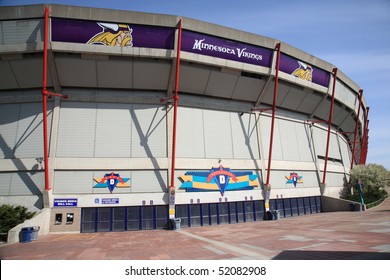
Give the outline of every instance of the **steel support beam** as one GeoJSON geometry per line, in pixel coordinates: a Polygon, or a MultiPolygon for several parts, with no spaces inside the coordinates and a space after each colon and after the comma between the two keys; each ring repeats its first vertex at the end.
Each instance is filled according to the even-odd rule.
{"type": "Polygon", "coordinates": [[[354,163],[355,165],[356,157],[356,148],[357,136],[359,128],[359,122],[361,106],[362,102],[363,91],[361,88],[359,91],[359,99],[358,110],[356,118],[356,122],[355,127],[353,144],[352,153],[351,167],[349,168],[352,170],[354,163]]]}
{"type": "Polygon", "coordinates": [[[178,25],[177,53],[176,58],[176,66],[175,81],[174,96],[172,97],[173,101],[173,110],[174,108],[173,117],[172,147],[171,166],[171,174],[169,190],[169,214],[170,218],[175,218],[175,192],[176,192],[174,183],[175,179],[175,170],[176,150],[177,120],[178,115],[177,112],[179,97],[179,91],[180,57],[182,34],[182,19],[180,19],[178,25]]]}
{"type": "Polygon", "coordinates": [[[335,93],[337,77],[337,68],[333,68],[333,72],[332,70],[333,76],[333,80],[332,93],[330,109],[328,123],[327,137],[326,148],[325,157],[324,168],[323,173],[322,184],[325,184],[326,182],[327,163],[328,163],[329,150],[331,131],[332,121],[334,105],[335,93]]]}
{"type": "Polygon", "coordinates": [[[276,47],[277,54],[275,68],[275,81],[273,99],[272,115],[271,126],[270,136],[269,153],[268,157],[267,174],[267,178],[265,186],[266,187],[265,194],[266,195],[265,202],[265,210],[269,212],[269,200],[271,189],[270,180],[271,174],[272,152],[273,146],[274,128],[275,124],[276,108],[277,99],[278,87],[279,72],[280,60],[280,55],[281,43],[277,43],[275,49],[276,47]]]}

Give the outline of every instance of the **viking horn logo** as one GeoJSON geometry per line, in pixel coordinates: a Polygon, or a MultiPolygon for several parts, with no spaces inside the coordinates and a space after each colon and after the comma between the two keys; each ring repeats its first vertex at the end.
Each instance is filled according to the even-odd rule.
{"type": "Polygon", "coordinates": [[[292,75],[301,79],[309,81],[312,81],[312,76],[313,70],[312,66],[300,61],[298,61],[299,66],[300,67],[293,71],[292,75]]]}
{"type": "Polygon", "coordinates": [[[98,22],[97,24],[102,27],[102,31],[91,38],[86,44],[98,44],[112,46],[124,46],[133,47],[132,29],[128,26],[130,25],[122,24],[110,23],[98,22]]]}

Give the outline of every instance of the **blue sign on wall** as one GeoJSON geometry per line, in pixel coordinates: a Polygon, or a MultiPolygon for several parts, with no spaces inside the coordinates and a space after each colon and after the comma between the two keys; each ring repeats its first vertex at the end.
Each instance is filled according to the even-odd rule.
{"type": "Polygon", "coordinates": [[[103,198],[102,200],[102,204],[119,204],[119,198],[103,198]]]}
{"type": "Polygon", "coordinates": [[[76,198],[69,198],[59,199],[55,198],[54,201],[54,206],[57,207],[77,207],[78,201],[78,199],[76,198]]]}

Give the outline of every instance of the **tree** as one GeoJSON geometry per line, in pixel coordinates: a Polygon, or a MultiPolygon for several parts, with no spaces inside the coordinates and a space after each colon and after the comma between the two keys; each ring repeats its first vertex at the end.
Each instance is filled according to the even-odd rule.
{"type": "Polygon", "coordinates": [[[366,165],[358,165],[354,167],[351,171],[350,175],[351,179],[352,186],[357,186],[359,179],[362,181],[364,196],[380,199],[385,193],[384,189],[390,182],[390,172],[385,168],[381,165],[375,164],[368,164],[366,165]]]}
{"type": "Polygon", "coordinates": [[[9,230],[28,219],[31,219],[35,214],[35,212],[30,212],[26,207],[18,205],[12,205],[4,204],[0,206],[0,233],[8,233],[9,230]]]}

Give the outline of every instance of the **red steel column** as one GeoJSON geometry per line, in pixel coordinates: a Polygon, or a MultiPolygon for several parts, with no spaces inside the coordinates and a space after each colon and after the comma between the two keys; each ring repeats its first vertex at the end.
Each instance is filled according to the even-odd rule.
{"type": "Polygon", "coordinates": [[[364,124],[365,122],[364,129],[363,138],[362,143],[363,141],[362,147],[362,151],[360,157],[360,164],[365,164],[366,162],[366,158],[368,147],[368,125],[369,121],[368,119],[369,107],[367,107],[366,110],[365,119],[364,124]]]}
{"type": "Polygon", "coordinates": [[[326,176],[328,159],[329,149],[331,130],[332,120],[334,104],[335,92],[337,77],[337,68],[333,68],[333,82],[332,93],[330,110],[328,122],[327,141],[326,146],[325,161],[324,166],[322,183],[325,184],[326,180],[326,176]]]}
{"type": "Polygon", "coordinates": [[[275,75],[275,84],[274,88],[273,105],[272,111],[271,132],[270,137],[269,154],[268,158],[267,177],[266,186],[268,187],[269,186],[270,178],[271,167],[272,155],[273,139],[274,133],[274,126],[276,110],[276,105],[278,89],[278,78],[279,74],[280,56],[281,43],[276,44],[277,54],[275,69],[276,70],[275,75]]]}
{"type": "Polygon", "coordinates": [[[351,171],[355,162],[356,144],[357,136],[359,125],[360,112],[361,106],[362,101],[363,91],[361,88],[359,91],[360,96],[359,97],[359,105],[356,120],[356,122],[354,134],[354,139],[352,151],[352,157],[350,170],[351,168],[351,171]]]}
{"type": "Polygon", "coordinates": [[[175,188],[174,184],[175,176],[175,166],[176,150],[177,118],[177,111],[179,96],[178,97],[179,84],[180,62],[180,58],[182,30],[182,21],[180,18],[179,25],[179,30],[177,46],[176,70],[175,83],[175,90],[173,99],[174,101],[173,129],[172,152],[172,158],[171,175],[170,188],[175,188]]]}
{"type": "Polygon", "coordinates": [[[48,96],[47,87],[47,62],[48,54],[47,56],[48,48],[48,39],[49,17],[49,12],[48,7],[45,7],[44,14],[44,39],[43,62],[43,83],[42,88],[43,106],[43,127],[44,161],[45,183],[45,191],[51,190],[49,183],[49,169],[48,148],[48,139],[47,116],[47,100],[48,96]]]}

